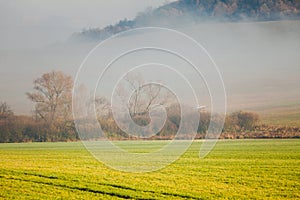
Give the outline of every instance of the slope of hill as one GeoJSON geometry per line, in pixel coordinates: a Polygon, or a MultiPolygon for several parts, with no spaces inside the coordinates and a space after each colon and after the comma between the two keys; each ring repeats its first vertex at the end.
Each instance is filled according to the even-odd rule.
{"type": "Polygon", "coordinates": [[[102,29],[100,28],[93,28],[77,33],[73,34],[72,39],[77,40],[102,40],[107,38],[110,36],[123,31],[138,27],[147,26],[160,26],[176,28],[176,27],[188,24],[205,22],[209,21],[220,22],[228,21],[232,22],[243,21],[263,21],[289,19],[300,19],[300,0],[180,0],[175,2],[165,5],[155,9],[148,9],[137,16],[132,20],[125,19],[118,22],[117,24],[108,26],[102,29]]]}

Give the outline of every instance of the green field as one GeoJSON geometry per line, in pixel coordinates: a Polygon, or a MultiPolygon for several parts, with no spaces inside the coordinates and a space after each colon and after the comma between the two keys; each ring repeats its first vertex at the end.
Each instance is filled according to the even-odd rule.
{"type": "Polygon", "coordinates": [[[289,126],[296,127],[300,127],[300,101],[298,100],[296,101],[292,101],[277,103],[269,104],[261,106],[255,108],[255,112],[259,112],[262,122],[262,123],[270,125],[289,126]]]}
{"type": "MultiPolygon", "coordinates": [[[[200,141],[194,142],[190,148],[180,159],[163,169],[155,172],[145,173],[128,173],[112,170],[96,160],[87,152],[81,143],[36,143],[14,144],[0,144],[0,199],[106,199],[128,198],[135,199],[300,199],[300,140],[225,140],[219,142],[212,152],[204,159],[198,159],[199,150],[201,145],[200,141]]],[[[146,142],[132,141],[118,142],[129,150],[132,145],[142,147],[146,142]]],[[[164,141],[147,142],[149,149],[149,144],[155,148],[164,141]]]]}

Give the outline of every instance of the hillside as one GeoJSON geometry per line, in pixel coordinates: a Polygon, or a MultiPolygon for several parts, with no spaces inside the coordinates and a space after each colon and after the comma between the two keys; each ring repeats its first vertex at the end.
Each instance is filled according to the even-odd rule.
{"type": "Polygon", "coordinates": [[[268,21],[292,19],[300,19],[300,0],[180,0],[154,9],[148,9],[137,16],[132,20],[125,19],[118,22],[117,24],[108,26],[103,28],[91,28],[87,30],[83,30],[82,32],[73,34],[72,39],[75,40],[102,40],[107,38],[110,36],[123,31],[138,27],[149,26],[160,26],[174,28],[188,24],[208,22],[228,22],[251,21],[268,21]]]}

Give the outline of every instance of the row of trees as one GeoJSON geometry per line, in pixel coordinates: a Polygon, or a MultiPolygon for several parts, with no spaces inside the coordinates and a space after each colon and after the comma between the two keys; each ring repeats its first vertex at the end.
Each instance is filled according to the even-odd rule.
{"type": "Polygon", "coordinates": [[[59,72],[51,71],[53,72],[43,74],[42,76],[34,81],[34,92],[30,92],[26,93],[27,97],[35,104],[34,115],[32,116],[16,116],[6,103],[1,103],[0,124],[0,142],[7,142],[44,141],[51,141],[74,140],[78,139],[76,133],[71,111],[72,103],[72,95],[73,81],[71,76],[67,76],[63,72],[57,71],[59,72]]]}
{"type": "MultiPolygon", "coordinates": [[[[34,92],[30,92],[26,93],[27,97],[35,104],[33,116],[16,116],[6,102],[0,103],[0,142],[26,142],[33,141],[37,142],[56,141],[74,141],[79,140],[72,115],[72,95],[73,81],[71,77],[59,71],[52,71],[52,72],[44,74],[39,78],[34,81],[34,92]]],[[[146,126],[150,121],[149,115],[150,109],[158,105],[162,105],[166,108],[167,118],[163,128],[159,133],[151,137],[151,139],[172,139],[178,131],[181,120],[181,113],[179,104],[174,99],[170,92],[158,84],[154,85],[144,85],[143,79],[137,78],[140,76],[130,77],[129,76],[124,79],[134,92],[127,103],[127,107],[134,122],[141,126],[146,126]]],[[[267,127],[261,125],[258,114],[250,112],[239,111],[226,116],[226,119],[223,131],[225,135],[229,133],[234,134],[234,136],[229,136],[235,138],[239,135],[244,135],[248,132],[259,132],[267,127]]],[[[95,104],[98,120],[106,136],[112,139],[135,139],[137,138],[124,132],[118,127],[112,114],[110,103],[105,97],[97,97],[89,103],[95,104]]],[[[210,121],[215,122],[222,117],[216,114],[212,116],[209,112],[201,111],[201,115],[197,133],[199,138],[203,138],[208,129],[210,121]]],[[[117,93],[122,101],[124,91],[120,90],[117,93]]],[[[293,134],[296,131],[300,132],[299,130],[292,130],[293,134]]],[[[93,139],[100,139],[94,135],[93,139]]],[[[281,131],[286,133],[284,129],[281,131]]]]}

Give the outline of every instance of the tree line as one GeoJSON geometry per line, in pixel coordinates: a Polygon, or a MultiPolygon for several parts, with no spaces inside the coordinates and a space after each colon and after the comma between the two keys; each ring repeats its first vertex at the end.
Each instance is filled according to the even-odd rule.
{"type": "MultiPolygon", "coordinates": [[[[68,141],[76,141],[80,139],[76,131],[75,124],[72,115],[72,94],[73,82],[72,77],[67,75],[60,71],[53,71],[45,74],[33,81],[33,92],[26,92],[28,99],[34,103],[34,110],[33,115],[29,116],[21,115],[15,115],[13,111],[6,102],[0,103],[0,143],[15,142],[45,142],[68,141]]],[[[173,139],[178,130],[181,120],[181,115],[179,103],[174,101],[174,97],[160,85],[144,85],[142,79],[138,76],[125,77],[125,80],[132,88],[134,92],[127,104],[130,116],[135,123],[141,126],[146,126],[150,121],[149,114],[150,108],[156,105],[163,105],[166,109],[167,116],[166,121],[162,129],[155,135],[147,139],[173,139]]],[[[275,127],[261,124],[258,114],[252,112],[238,111],[225,116],[225,122],[221,138],[262,138],[269,137],[276,138],[299,137],[300,133],[299,128],[284,127],[275,127]]],[[[122,131],[116,123],[112,113],[109,101],[104,97],[97,97],[91,100],[91,105],[95,105],[98,120],[106,137],[113,139],[139,139],[122,131]]],[[[200,111],[200,119],[196,138],[204,138],[210,123],[218,122],[222,116],[204,111],[200,111]]],[[[81,139],[102,139],[96,136],[81,139]]],[[[122,91],[118,91],[118,93],[122,100],[122,91]]]]}

